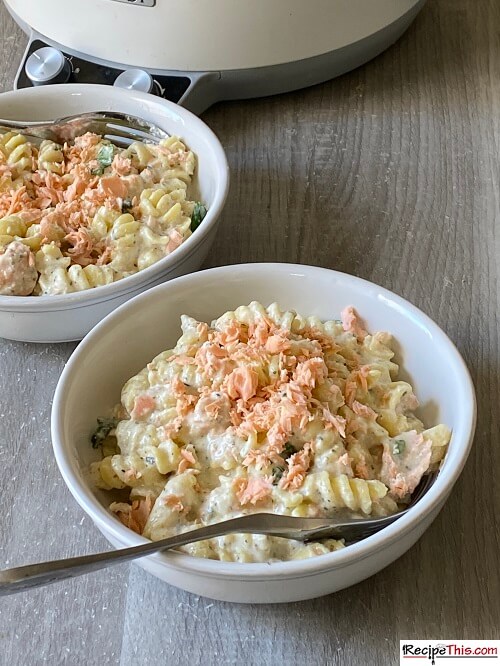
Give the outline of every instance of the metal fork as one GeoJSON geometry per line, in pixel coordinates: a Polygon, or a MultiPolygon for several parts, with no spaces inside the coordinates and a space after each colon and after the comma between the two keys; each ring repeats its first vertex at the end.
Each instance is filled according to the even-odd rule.
{"type": "Polygon", "coordinates": [[[179,547],[191,543],[235,533],[261,534],[303,541],[308,541],[329,538],[344,539],[349,543],[369,537],[401,517],[425,494],[433,483],[437,475],[431,474],[424,477],[412,497],[411,502],[407,508],[391,516],[367,519],[354,517],[320,518],[303,518],[265,513],[256,513],[224,521],[193,530],[158,541],[112,551],[29,565],[0,571],[0,597],[95,571],[116,564],[148,555],[160,551],[179,547]]]}
{"type": "Polygon", "coordinates": [[[98,111],[84,114],[70,116],[52,121],[36,121],[30,122],[6,120],[0,119],[0,132],[16,131],[22,133],[35,142],[46,139],[61,143],[67,142],[87,132],[92,132],[100,135],[121,147],[126,147],[135,141],[144,141],[156,143],[163,139],[168,138],[168,134],[158,126],[148,121],[123,113],[98,111]]]}

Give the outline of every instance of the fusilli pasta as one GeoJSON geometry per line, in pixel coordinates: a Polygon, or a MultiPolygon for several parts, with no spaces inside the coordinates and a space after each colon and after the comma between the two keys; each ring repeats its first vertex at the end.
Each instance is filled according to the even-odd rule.
{"type": "Polygon", "coordinates": [[[170,137],[156,145],[136,142],[123,151],[96,134],[86,134],[63,146],[46,139],[37,147],[20,134],[10,132],[0,135],[0,294],[19,295],[56,295],[103,286],[147,268],[172,252],[189,237],[199,224],[206,211],[204,206],[188,199],[187,193],[196,165],[195,156],[178,137],[170,137]],[[39,272],[33,284],[33,266],[39,272]]]}
{"type": "MultiPolygon", "coordinates": [[[[267,308],[255,302],[226,313],[210,325],[182,315],[182,335],[173,349],[163,352],[124,385],[116,422],[104,435],[103,459],[91,466],[96,484],[103,489],[129,489],[130,501],[111,504],[111,508],[126,525],[154,540],[220,520],[257,511],[269,511],[296,516],[333,516],[339,509],[359,515],[388,516],[407,503],[424,474],[437,469],[446,452],[451,433],[443,423],[426,430],[413,411],[419,406],[410,383],[399,380],[388,333],[369,334],[352,308],[345,309],[340,320],[323,322],[316,317],[303,317],[273,304],[267,308]]],[[[307,545],[267,536],[233,535],[183,547],[184,551],[197,556],[245,562],[308,557],[342,548],[344,543],[331,539],[307,545]]]]}

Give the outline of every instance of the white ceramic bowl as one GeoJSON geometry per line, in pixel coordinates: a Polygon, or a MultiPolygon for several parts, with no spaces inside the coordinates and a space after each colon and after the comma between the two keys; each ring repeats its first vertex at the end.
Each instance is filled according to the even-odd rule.
{"type": "Polygon", "coordinates": [[[198,157],[198,168],[190,191],[207,205],[208,213],[196,232],[171,254],[148,268],[112,284],[81,292],[64,295],[37,297],[0,296],[0,337],[31,342],[61,342],[81,339],[96,323],[122,303],[143,291],[162,282],[198,269],[205,258],[214,239],[219,217],[226,198],[229,184],[228,166],[223,148],[214,133],[194,114],[168,101],[152,95],[101,85],[68,84],[37,87],[0,94],[0,118],[18,120],[48,120],[91,111],[120,111],[154,122],[168,133],[179,135],[198,157]]]}
{"type": "Polygon", "coordinates": [[[350,304],[355,306],[371,330],[387,330],[394,334],[401,352],[398,356],[423,406],[420,415],[428,425],[444,422],[453,429],[451,444],[438,479],[419,503],[393,524],[370,538],[339,551],[305,560],[267,564],[243,564],[212,561],[172,552],[159,554],[138,560],[140,565],[166,582],[194,593],[226,601],[262,603],[295,601],[327,594],[361,581],[389,564],[412,546],[437,515],[458,477],[469,453],[475,425],[475,396],[469,373],[456,348],[441,330],[423,313],[401,298],[373,284],[352,276],[316,267],[270,263],[228,266],[204,271],[182,277],[152,289],[119,308],[96,327],[79,346],[64,369],[54,397],[52,417],[52,435],[55,454],[61,473],[75,498],[113,545],[123,547],[143,543],[145,539],[126,528],[107,509],[109,495],[92,487],[87,472],[90,462],[98,458],[88,442],[97,416],[105,414],[119,399],[121,388],[127,379],[144,367],[156,354],[174,344],[180,333],[179,316],[185,312],[203,321],[209,321],[226,311],[256,299],[266,305],[274,301],[285,307],[325,319],[338,318],[341,309],[350,304]]]}

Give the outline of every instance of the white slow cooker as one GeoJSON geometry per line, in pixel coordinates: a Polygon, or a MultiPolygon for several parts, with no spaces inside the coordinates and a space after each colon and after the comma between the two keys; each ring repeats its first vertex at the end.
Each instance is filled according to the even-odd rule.
{"type": "Polygon", "coordinates": [[[380,53],[400,37],[422,7],[424,0],[247,0],[90,0],[3,0],[13,17],[29,35],[30,41],[16,81],[17,88],[67,80],[88,83],[113,83],[121,76],[117,85],[159,93],[199,113],[218,100],[253,97],[289,91],[324,81],[357,67],[380,53]]]}

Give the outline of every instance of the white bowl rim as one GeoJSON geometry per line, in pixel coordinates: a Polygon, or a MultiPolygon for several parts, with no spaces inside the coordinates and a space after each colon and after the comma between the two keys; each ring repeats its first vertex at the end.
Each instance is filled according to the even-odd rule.
{"type": "Polygon", "coordinates": [[[396,294],[367,280],[341,272],[319,267],[299,264],[266,262],[260,263],[234,264],[210,269],[179,277],[140,294],[110,313],[88,333],[70,358],[61,375],[54,395],[51,419],[51,430],[54,454],[61,473],[70,491],[76,500],[104,534],[124,546],[139,545],[150,541],[126,527],[110,514],[91,492],[78,479],[78,475],[66,450],[62,435],[62,408],[67,385],[85,353],[106,330],[114,326],[114,319],[135,306],[137,300],[156,292],[174,290],[178,284],[195,279],[203,280],[205,274],[218,274],[223,282],[224,275],[236,270],[252,273],[263,269],[289,273],[306,271],[312,275],[328,273],[373,291],[392,302],[396,306],[417,317],[436,339],[446,347],[462,379],[461,387],[467,411],[462,415],[463,429],[462,440],[455,443],[455,455],[462,449],[454,466],[441,471],[433,485],[417,504],[398,520],[374,535],[340,550],[302,560],[281,561],[269,563],[247,563],[225,562],[194,557],[187,554],[169,551],[148,556],[159,563],[182,572],[223,579],[245,579],[260,580],[282,578],[293,579],[345,567],[371,556],[411,531],[429,514],[437,514],[463,469],[472,445],[476,422],[476,397],[470,373],[457,348],[437,324],[418,308],[396,294]]]}
{"type": "MultiPolygon", "coordinates": [[[[225,203],[229,189],[229,167],[224,150],[217,136],[203,121],[190,111],[168,100],[151,94],[112,87],[111,93],[107,88],[111,100],[134,99],[145,104],[162,106],[170,111],[166,116],[178,116],[185,124],[194,128],[196,133],[205,136],[213,153],[216,167],[214,196],[206,215],[195,232],[170,254],[144,269],[110,284],[83,291],[66,294],[21,297],[0,295],[0,311],[52,311],[93,304],[111,299],[133,290],[153,281],[161,274],[187,258],[204,242],[217,222],[225,203]]],[[[2,93],[0,100],[0,117],[2,101],[23,97],[36,99],[40,92],[50,95],[103,95],[103,86],[96,84],[56,84],[49,87],[33,87],[2,93]]],[[[159,121],[159,126],[168,131],[159,121]]]]}

